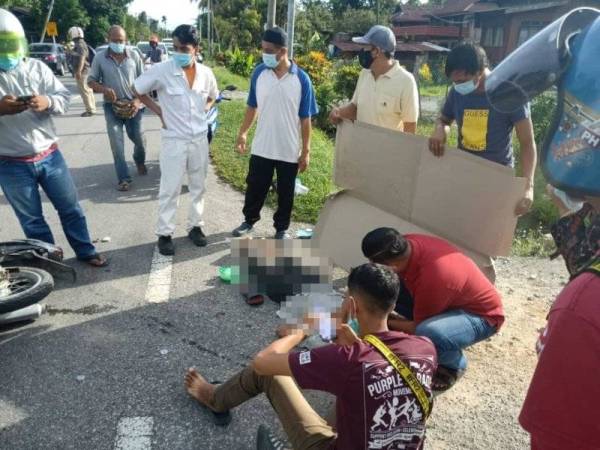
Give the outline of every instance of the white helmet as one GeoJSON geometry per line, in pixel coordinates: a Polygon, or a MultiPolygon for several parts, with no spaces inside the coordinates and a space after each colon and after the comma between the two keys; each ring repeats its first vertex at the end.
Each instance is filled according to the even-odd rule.
{"type": "Polygon", "coordinates": [[[19,20],[10,12],[5,9],[0,9],[0,55],[5,56],[9,56],[15,58],[23,58],[27,53],[27,44],[23,27],[19,20]]]}
{"type": "Polygon", "coordinates": [[[84,33],[81,27],[71,27],[68,32],[69,37],[72,39],[80,38],[84,38],[84,33]]]}

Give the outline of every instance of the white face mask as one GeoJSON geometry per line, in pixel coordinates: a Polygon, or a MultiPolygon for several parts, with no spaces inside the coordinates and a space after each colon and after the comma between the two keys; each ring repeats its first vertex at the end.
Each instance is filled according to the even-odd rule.
{"type": "Polygon", "coordinates": [[[455,91],[462,95],[467,95],[475,91],[477,88],[478,82],[477,84],[474,80],[470,80],[465,82],[456,84],[454,86],[455,91]]]}
{"type": "Polygon", "coordinates": [[[263,52],[262,57],[263,62],[268,68],[273,69],[277,67],[279,63],[275,54],[271,54],[263,52]]]}

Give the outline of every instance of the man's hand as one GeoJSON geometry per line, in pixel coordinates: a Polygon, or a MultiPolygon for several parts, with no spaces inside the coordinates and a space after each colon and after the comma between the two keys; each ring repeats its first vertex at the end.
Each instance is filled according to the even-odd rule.
{"type": "Polygon", "coordinates": [[[350,326],[346,324],[342,324],[338,330],[337,329],[337,334],[335,342],[337,345],[348,346],[352,346],[353,344],[361,342],[361,339],[358,337],[350,326]]]}
{"type": "Polygon", "coordinates": [[[340,124],[343,120],[343,119],[340,114],[339,108],[335,107],[337,108],[333,108],[331,112],[330,111],[329,119],[332,124],[336,125],[340,124]]]}
{"type": "Polygon", "coordinates": [[[37,95],[30,100],[29,105],[30,109],[34,111],[35,112],[41,112],[45,111],[49,108],[50,104],[49,98],[47,96],[37,95]]]}
{"type": "Polygon", "coordinates": [[[307,152],[302,152],[301,156],[299,157],[298,164],[298,171],[301,173],[305,171],[306,171],[309,166],[310,162],[310,154],[307,150],[307,152]]]}
{"type": "Polygon", "coordinates": [[[534,194],[534,190],[533,186],[527,187],[527,189],[522,199],[518,203],[515,209],[515,215],[520,216],[526,214],[531,208],[533,204],[534,194]]]}
{"type": "Polygon", "coordinates": [[[245,134],[239,134],[237,140],[236,148],[239,154],[245,154],[247,150],[247,135],[245,134]]]}
{"type": "Polygon", "coordinates": [[[29,104],[22,102],[18,101],[16,97],[12,95],[5,95],[0,101],[0,115],[13,115],[18,114],[25,111],[29,108],[29,104]]]}
{"type": "Polygon", "coordinates": [[[441,127],[436,127],[436,128],[431,136],[428,141],[429,149],[436,157],[442,157],[445,149],[446,135],[445,131],[441,127]]]}
{"type": "Polygon", "coordinates": [[[116,100],[117,102],[117,97],[116,93],[113,89],[104,87],[106,88],[103,89],[104,99],[108,102],[113,104],[116,100]]]}

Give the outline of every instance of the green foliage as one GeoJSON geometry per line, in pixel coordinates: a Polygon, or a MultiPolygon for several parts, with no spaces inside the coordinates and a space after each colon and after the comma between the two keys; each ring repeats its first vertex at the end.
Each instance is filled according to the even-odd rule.
{"type": "Polygon", "coordinates": [[[296,58],[296,62],[303,70],[307,72],[314,85],[320,85],[331,77],[332,62],[326,58],[325,53],[314,51],[312,51],[296,58]]]}
{"type": "Polygon", "coordinates": [[[529,257],[533,256],[542,257],[546,257],[553,253],[555,246],[553,240],[540,229],[532,228],[534,229],[518,229],[513,240],[512,250],[511,253],[516,256],[520,256],[529,257]]]}
{"type": "Polygon", "coordinates": [[[432,84],[441,84],[446,85],[448,81],[445,74],[445,70],[446,56],[436,56],[429,58],[428,63],[432,78],[432,84]]]}
{"type": "Polygon", "coordinates": [[[249,77],[244,77],[231,73],[226,67],[220,66],[213,66],[212,69],[218,84],[219,90],[229,85],[235,85],[239,91],[249,91],[249,77]]]}
{"type": "Polygon", "coordinates": [[[329,121],[329,114],[334,104],[336,104],[339,98],[337,93],[331,80],[327,80],[327,81],[315,86],[315,94],[320,113],[314,118],[316,126],[330,135],[335,134],[335,128],[329,121]]]}
{"type": "Polygon", "coordinates": [[[357,81],[362,69],[358,63],[354,62],[349,64],[343,64],[338,67],[335,73],[334,80],[334,88],[340,100],[348,100],[352,98],[356,85],[357,81]]]}
{"type": "Polygon", "coordinates": [[[377,24],[377,19],[376,14],[373,10],[351,9],[346,9],[341,15],[338,20],[335,21],[335,31],[339,32],[356,33],[365,34],[372,26],[377,24]]]}
{"type": "Polygon", "coordinates": [[[541,147],[545,136],[546,131],[549,127],[552,121],[554,111],[556,107],[556,94],[553,92],[549,92],[536,97],[532,103],[531,108],[531,115],[534,128],[535,140],[539,148],[541,147]]]}
{"type": "Polygon", "coordinates": [[[431,84],[433,80],[432,74],[429,65],[426,63],[421,65],[418,72],[419,82],[421,84],[431,84]]]}
{"type": "Polygon", "coordinates": [[[249,77],[254,69],[256,60],[254,54],[241,50],[237,47],[232,51],[225,52],[225,60],[227,68],[233,73],[245,77],[249,77]]]}

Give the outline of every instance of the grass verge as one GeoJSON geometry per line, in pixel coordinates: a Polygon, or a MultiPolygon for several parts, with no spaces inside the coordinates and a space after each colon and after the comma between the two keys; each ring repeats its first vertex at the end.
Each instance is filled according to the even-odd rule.
{"type": "Polygon", "coordinates": [[[232,73],[226,68],[222,66],[214,65],[211,67],[216,78],[219,89],[223,89],[225,87],[229,85],[235,85],[238,90],[245,91],[249,91],[249,79],[232,73]]]}

